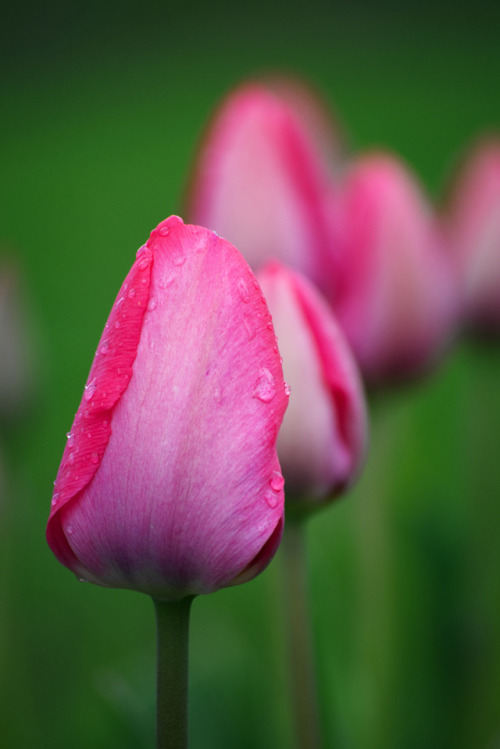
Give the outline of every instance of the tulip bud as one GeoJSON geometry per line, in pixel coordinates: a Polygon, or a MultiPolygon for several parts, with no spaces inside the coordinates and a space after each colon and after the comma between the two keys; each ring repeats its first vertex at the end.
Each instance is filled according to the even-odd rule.
{"type": "Polygon", "coordinates": [[[455,274],[444,240],[431,209],[408,172],[394,158],[381,154],[362,157],[356,162],[347,176],[344,189],[343,248],[340,268],[332,298],[333,307],[367,381],[374,384],[415,376],[429,368],[450,338],[457,310],[457,291],[455,274]]]}
{"type": "Polygon", "coordinates": [[[11,418],[26,406],[32,394],[33,385],[32,370],[32,362],[33,358],[31,333],[23,305],[19,268],[9,261],[1,261],[0,266],[0,348],[1,352],[0,371],[0,421],[4,418],[11,418]]]}
{"type": "Polygon", "coordinates": [[[318,507],[344,490],[358,473],[366,451],[367,435],[367,412],[360,378],[354,359],[329,307],[310,282],[296,273],[277,263],[271,263],[262,269],[258,277],[272,316],[282,356],[285,376],[291,390],[290,401],[278,439],[278,453],[286,482],[287,510],[304,512],[318,507]]]}
{"type": "Polygon", "coordinates": [[[500,138],[481,141],[467,156],[450,191],[445,219],[451,242],[460,270],[465,305],[464,322],[476,330],[486,332],[500,332],[500,138]]]}
{"type": "Polygon", "coordinates": [[[304,273],[322,289],[333,268],[332,245],[336,243],[337,221],[330,170],[326,164],[325,129],[323,116],[310,102],[303,90],[288,84],[275,85],[276,91],[256,83],[242,86],[228,96],[214,117],[202,144],[191,180],[188,208],[190,219],[214,229],[235,244],[255,271],[272,258],[280,260],[304,273]],[[298,114],[298,100],[304,104],[303,115],[298,114]]]}
{"type": "Polygon", "coordinates": [[[283,490],[275,478],[281,475],[276,450],[276,437],[288,401],[269,311],[253,274],[235,247],[203,228],[185,225],[176,216],[161,222],[141,249],[118,295],[104,329],[58,473],[47,530],[48,542],[58,559],[80,577],[101,585],[139,590],[161,600],[173,600],[249,580],[266,566],[278,546],[282,530],[283,490]]]}

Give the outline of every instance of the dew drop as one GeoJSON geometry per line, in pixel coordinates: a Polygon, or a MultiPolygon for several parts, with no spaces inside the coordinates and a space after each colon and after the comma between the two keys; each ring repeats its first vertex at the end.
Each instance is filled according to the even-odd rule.
{"type": "Polygon", "coordinates": [[[79,582],[84,583],[88,583],[89,581],[87,579],[80,577],[78,577],[79,582]]]}
{"type": "Polygon", "coordinates": [[[138,268],[142,271],[147,269],[150,265],[152,260],[152,258],[150,254],[146,254],[148,255],[144,255],[138,264],[138,268]]]}
{"type": "Polygon", "coordinates": [[[221,386],[216,386],[213,393],[214,399],[217,403],[221,403],[222,399],[222,391],[220,387],[221,386]]]}
{"type": "Polygon", "coordinates": [[[283,475],[278,471],[273,471],[273,475],[270,481],[270,486],[274,491],[279,492],[283,488],[285,481],[283,475]]]}
{"type": "Polygon", "coordinates": [[[90,402],[94,395],[97,387],[96,382],[96,378],[93,378],[93,380],[85,386],[84,393],[84,399],[86,402],[90,402]]]}
{"type": "Polygon", "coordinates": [[[120,322],[118,321],[117,320],[114,324],[115,329],[119,329],[120,327],[120,322]]]}
{"type": "Polygon", "coordinates": [[[53,496],[51,502],[52,505],[55,505],[57,502],[59,498],[59,492],[55,492],[53,496]]]}
{"type": "Polygon", "coordinates": [[[175,279],[175,273],[172,272],[171,274],[165,275],[162,276],[159,283],[160,288],[167,288],[171,286],[175,279]]]}
{"type": "Polygon", "coordinates": [[[274,492],[268,491],[265,494],[265,498],[267,503],[269,507],[274,508],[277,506],[279,498],[274,492]]]}
{"type": "Polygon", "coordinates": [[[128,283],[124,283],[123,287],[124,291],[127,291],[128,287],[128,283]]]}
{"type": "Polygon", "coordinates": [[[102,355],[106,355],[108,353],[109,349],[109,342],[110,341],[106,340],[101,344],[100,348],[100,352],[102,355]]]}
{"type": "Polygon", "coordinates": [[[129,299],[133,299],[136,295],[136,290],[133,288],[131,288],[128,293],[128,295],[129,299]]]}
{"type": "Polygon", "coordinates": [[[97,452],[93,452],[91,456],[91,463],[95,465],[97,465],[99,461],[99,457],[97,452]]]}
{"type": "Polygon", "coordinates": [[[170,230],[168,226],[162,226],[159,230],[159,234],[164,237],[169,235],[170,234],[170,230]]]}
{"type": "Polygon", "coordinates": [[[249,290],[243,278],[240,278],[237,284],[238,293],[241,299],[244,303],[248,303],[250,298],[249,290]]]}
{"type": "Polygon", "coordinates": [[[271,372],[266,368],[261,368],[259,371],[259,376],[254,386],[253,397],[257,398],[265,403],[269,403],[275,395],[276,389],[274,378],[271,372]]]}
{"type": "Polygon", "coordinates": [[[156,298],[155,297],[151,297],[148,303],[147,308],[150,311],[154,311],[152,310],[156,309],[158,303],[156,298]]]}
{"type": "Polygon", "coordinates": [[[75,461],[75,456],[73,452],[71,452],[68,459],[70,464],[73,465],[75,461]]]}
{"type": "Polygon", "coordinates": [[[287,396],[289,396],[291,392],[291,389],[289,385],[285,382],[284,389],[286,397],[287,396]]]}
{"type": "Polygon", "coordinates": [[[70,525],[69,524],[66,528],[66,534],[69,535],[73,535],[74,531],[73,527],[70,525]]]}
{"type": "Polygon", "coordinates": [[[253,323],[252,316],[248,314],[243,314],[243,321],[246,331],[248,339],[251,340],[255,337],[255,328],[253,323]]]}
{"type": "Polygon", "coordinates": [[[186,261],[186,257],[182,254],[178,254],[173,257],[173,264],[178,267],[183,266],[186,261]]]}
{"type": "Polygon", "coordinates": [[[66,436],[68,441],[67,443],[69,448],[72,448],[74,444],[74,435],[70,432],[68,432],[66,436]]]}

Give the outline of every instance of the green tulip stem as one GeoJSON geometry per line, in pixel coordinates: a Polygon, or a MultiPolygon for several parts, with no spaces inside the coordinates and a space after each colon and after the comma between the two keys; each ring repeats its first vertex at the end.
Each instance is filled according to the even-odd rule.
{"type": "Polygon", "coordinates": [[[309,612],[308,590],[305,547],[305,519],[287,519],[282,541],[285,597],[285,626],[288,637],[288,655],[290,682],[290,693],[295,724],[296,742],[297,749],[318,749],[321,745],[320,739],[319,716],[313,650],[309,612]]]}
{"type": "Polygon", "coordinates": [[[157,632],[157,749],[187,749],[188,745],[188,649],[190,608],[193,599],[190,597],[172,602],[159,601],[153,598],[155,608],[157,632]]]}

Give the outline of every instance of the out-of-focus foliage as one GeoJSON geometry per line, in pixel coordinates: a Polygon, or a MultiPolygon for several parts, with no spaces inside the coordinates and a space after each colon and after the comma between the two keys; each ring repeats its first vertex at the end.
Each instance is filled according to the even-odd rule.
{"type": "MultiPolygon", "coordinates": [[[[2,474],[0,513],[0,744],[11,747],[151,747],[154,728],[154,627],[152,605],[143,595],[82,585],[54,560],[43,538],[52,484],[97,340],[119,286],[146,232],[179,207],[194,144],[216,101],[239,80],[260,70],[289,70],[309,78],[338,112],[355,149],[381,145],[401,154],[435,196],[460,150],[480,131],[500,127],[498,20],[485,2],[468,8],[447,3],[315,3],[290,5],[286,14],[253,6],[183,4],[158,11],[147,0],[141,3],[13,4],[4,17],[1,34],[0,241],[17,248],[31,293],[43,355],[35,374],[37,398],[31,413],[0,427],[2,474]]],[[[498,457],[500,425],[500,348],[460,342],[432,378],[384,398],[373,409],[372,449],[364,476],[350,496],[311,520],[309,529],[313,616],[322,694],[321,709],[329,744],[350,749],[494,748],[500,739],[500,464],[498,457]]],[[[291,746],[279,610],[280,558],[256,582],[195,601],[192,614],[191,687],[192,748],[291,746]]]]}

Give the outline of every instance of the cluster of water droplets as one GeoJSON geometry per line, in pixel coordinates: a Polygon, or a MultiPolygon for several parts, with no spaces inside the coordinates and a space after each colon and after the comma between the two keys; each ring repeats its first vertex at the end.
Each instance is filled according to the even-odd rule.
{"type": "Polygon", "coordinates": [[[284,485],[284,478],[280,472],[275,470],[269,482],[271,488],[266,491],[264,496],[267,503],[271,508],[277,507],[279,500],[281,491],[284,485]]]}

